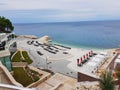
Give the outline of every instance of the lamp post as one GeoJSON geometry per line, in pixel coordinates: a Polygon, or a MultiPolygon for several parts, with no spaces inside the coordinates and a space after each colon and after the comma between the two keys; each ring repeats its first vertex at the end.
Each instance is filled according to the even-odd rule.
{"type": "Polygon", "coordinates": [[[47,55],[46,58],[46,69],[48,69],[47,62],[47,55]]]}
{"type": "Polygon", "coordinates": [[[49,57],[45,56],[45,69],[48,69],[48,58],[49,57]]]}

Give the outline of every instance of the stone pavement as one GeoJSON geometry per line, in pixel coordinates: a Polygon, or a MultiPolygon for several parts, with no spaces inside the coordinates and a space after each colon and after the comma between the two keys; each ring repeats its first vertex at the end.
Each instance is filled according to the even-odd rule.
{"type": "Polygon", "coordinates": [[[12,66],[15,67],[26,67],[28,65],[27,62],[12,62],[12,66]]]}

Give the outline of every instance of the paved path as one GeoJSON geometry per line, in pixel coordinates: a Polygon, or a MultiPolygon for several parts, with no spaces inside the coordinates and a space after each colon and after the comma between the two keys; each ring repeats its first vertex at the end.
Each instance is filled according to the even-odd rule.
{"type": "Polygon", "coordinates": [[[12,62],[12,66],[15,67],[26,67],[28,65],[27,62],[12,62]]]}

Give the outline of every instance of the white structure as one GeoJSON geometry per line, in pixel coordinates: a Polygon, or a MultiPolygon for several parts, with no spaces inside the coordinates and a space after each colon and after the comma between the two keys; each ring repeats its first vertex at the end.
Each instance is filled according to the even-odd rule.
{"type": "Polygon", "coordinates": [[[114,68],[118,65],[116,64],[120,64],[120,55],[118,55],[118,56],[114,63],[114,68]]]}
{"type": "Polygon", "coordinates": [[[50,38],[49,36],[44,36],[36,40],[41,43],[43,43],[41,44],[47,43],[52,40],[50,38]]]}
{"type": "Polygon", "coordinates": [[[107,59],[109,55],[107,55],[109,54],[104,52],[104,55],[102,52],[102,55],[100,51],[98,54],[97,52],[97,55],[90,57],[90,59],[85,63],[80,66],[79,65],[78,67],[76,63],[71,64],[70,63],[68,67],[71,68],[71,69],[77,71],[75,72],[80,72],[81,73],[95,78],[99,78],[98,74],[96,74],[96,72],[107,59]]]}
{"type": "Polygon", "coordinates": [[[109,56],[108,52],[99,52],[100,55],[107,56],[108,57],[109,56]]]}

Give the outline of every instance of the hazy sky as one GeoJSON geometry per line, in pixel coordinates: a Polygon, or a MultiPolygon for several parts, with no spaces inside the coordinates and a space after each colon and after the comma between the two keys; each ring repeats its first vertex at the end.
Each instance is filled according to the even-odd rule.
{"type": "Polygon", "coordinates": [[[120,20],[120,0],[0,0],[0,16],[4,16],[10,19],[15,23],[24,23],[31,22],[29,23],[36,22],[56,22],[73,21],[78,21],[101,20],[120,20]]]}

